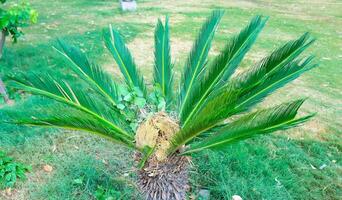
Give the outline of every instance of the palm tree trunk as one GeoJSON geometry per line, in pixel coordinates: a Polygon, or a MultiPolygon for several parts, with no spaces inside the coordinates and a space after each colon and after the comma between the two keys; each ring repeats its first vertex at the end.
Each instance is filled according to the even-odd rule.
{"type": "Polygon", "coordinates": [[[138,186],[142,193],[145,194],[146,200],[186,200],[186,194],[189,189],[189,179],[188,174],[190,158],[183,156],[172,155],[166,160],[162,162],[157,162],[154,160],[149,160],[143,169],[138,171],[138,186]]]}
{"type": "MultiPolygon", "coordinates": [[[[180,130],[179,123],[165,112],[159,112],[149,118],[138,127],[135,137],[137,147],[142,148],[146,146],[154,147],[154,151],[145,164],[143,168],[138,170],[138,185],[142,193],[145,194],[146,200],[185,200],[188,189],[188,170],[190,158],[177,155],[179,152],[168,156],[166,152],[171,143],[171,137],[180,130]]],[[[138,163],[141,159],[141,156],[138,152],[136,155],[136,160],[138,163]]]]}
{"type": "Polygon", "coordinates": [[[0,60],[2,58],[3,50],[5,43],[6,36],[5,31],[6,30],[2,30],[0,33],[0,60]]]}

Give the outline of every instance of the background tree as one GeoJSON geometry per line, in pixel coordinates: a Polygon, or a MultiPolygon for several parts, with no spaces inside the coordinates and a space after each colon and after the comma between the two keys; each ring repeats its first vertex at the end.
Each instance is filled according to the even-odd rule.
{"type": "MultiPolygon", "coordinates": [[[[0,28],[1,32],[0,37],[0,59],[2,56],[2,54],[6,36],[11,35],[13,42],[17,42],[18,38],[24,33],[20,30],[21,27],[25,27],[31,23],[36,23],[37,21],[38,14],[35,10],[31,8],[30,4],[25,2],[23,2],[19,4],[13,4],[9,6],[6,7],[8,8],[0,8],[0,28]]],[[[6,0],[1,0],[1,4],[5,4],[6,0]]]]}
{"type": "Polygon", "coordinates": [[[251,137],[297,126],[312,118],[314,113],[301,117],[296,117],[304,99],[284,103],[273,107],[251,111],[253,107],[262,101],[270,94],[298,77],[305,72],[317,66],[313,61],[313,57],[298,58],[314,41],[307,32],[297,39],[286,43],[256,64],[244,71],[236,74],[235,71],[265,25],[268,18],[257,16],[250,21],[248,25],[226,43],[220,54],[208,63],[208,55],[215,32],[223,15],[223,11],[214,11],[203,25],[188,57],[180,82],[179,91],[173,93],[173,65],[171,60],[168,17],[163,24],[159,19],[155,31],[155,45],[154,86],[152,92],[145,86],[145,81],[118,31],[110,26],[109,31],[104,31],[104,41],[122,73],[126,85],[118,83],[95,63],[90,61],[82,51],[60,40],[57,49],[71,63],[70,67],[79,78],[80,83],[75,84],[53,74],[30,74],[24,73],[11,76],[11,86],[54,101],[54,104],[46,103],[46,99],[38,99],[34,106],[24,107],[26,112],[18,112],[19,108],[3,108],[1,114],[6,114],[12,123],[42,126],[49,126],[88,131],[135,150],[135,159],[137,163],[138,186],[148,199],[185,199],[188,188],[188,172],[191,155],[204,150],[216,150],[223,149],[228,145],[251,137]]]}
{"type": "MultiPolygon", "coordinates": [[[[37,21],[38,13],[33,9],[32,9],[28,3],[24,2],[20,4],[14,4],[5,8],[1,7],[0,10],[0,59],[2,58],[4,46],[6,40],[6,36],[11,35],[13,43],[16,43],[18,39],[24,33],[19,29],[32,23],[36,23],[37,21]]],[[[10,102],[9,98],[4,85],[0,76],[0,93],[3,97],[6,103],[10,102]]],[[[0,3],[3,5],[7,0],[1,0],[0,3]]]]}

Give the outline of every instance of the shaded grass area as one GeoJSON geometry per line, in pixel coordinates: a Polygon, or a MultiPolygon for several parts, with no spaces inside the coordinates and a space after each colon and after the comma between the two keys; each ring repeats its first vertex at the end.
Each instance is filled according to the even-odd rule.
{"type": "MultiPolygon", "coordinates": [[[[115,66],[113,61],[104,48],[101,38],[101,32],[110,23],[124,33],[124,37],[137,53],[141,53],[143,59],[153,57],[153,49],[144,48],[135,45],[138,40],[140,45],[153,42],[153,31],[157,18],[169,13],[171,26],[171,37],[177,41],[171,44],[178,58],[173,57],[178,76],[183,67],[188,50],[202,22],[212,9],[217,8],[225,9],[226,13],[218,30],[213,47],[217,53],[223,46],[227,38],[231,37],[256,14],[270,15],[270,21],[241,67],[248,67],[286,41],[294,39],[304,32],[309,31],[318,39],[316,43],[310,50],[317,56],[321,66],[275,94],[265,102],[267,106],[291,99],[305,96],[310,98],[304,106],[304,112],[318,112],[317,117],[305,126],[279,134],[246,141],[229,147],[224,153],[206,152],[194,157],[191,182],[193,194],[204,188],[210,189],[213,199],[231,199],[232,195],[237,194],[247,199],[337,199],[342,196],[341,163],[341,122],[342,110],[337,108],[341,105],[342,95],[339,88],[342,83],[340,78],[342,61],[340,50],[342,45],[341,32],[341,5],[333,1],[324,2],[314,1],[309,8],[304,1],[265,2],[261,1],[241,1],[234,3],[223,1],[218,5],[215,1],[206,0],[196,1],[154,1],[150,0],[139,1],[139,11],[132,13],[121,13],[117,3],[109,0],[90,1],[84,0],[52,1],[31,0],[32,4],[40,13],[39,23],[26,29],[26,36],[16,45],[8,43],[3,58],[0,62],[0,76],[6,75],[12,72],[57,73],[69,80],[76,80],[62,57],[52,48],[57,38],[61,38],[79,46],[88,53],[89,57],[104,66],[112,73],[115,66]]],[[[120,192],[122,199],[138,199],[139,195],[133,183],[135,177],[132,172],[132,152],[119,146],[86,133],[60,131],[53,129],[32,128],[0,124],[0,149],[5,150],[20,161],[30,164],[33,168],[28,181],[19,183],[11,199],[95,199],[94,195],[99,185],[120,192]],[[50,173],[43,172],[42,166],[46,164],[51,165],[54,170],[50,173]]],[[[146,69],[151,63],[143,63],[139,66],[147,77],[151,79],[150,69],[146,69]]],[[[14,91],[10,91],[11,97],[19,100],[28,97],[21,95],[14,91]]]]}
{"type": "Polygon", "coordinates": [[[11,152],[12,156],[25,163],[30,163],[32,170],[28,175],[28,180],[24,182],[19,182],[13,195],[8,199],[95,199],[95,194],[99,186],[116,191],[125,199],[140,199],[134,182],[135,178],[132,167],[133,155],[131,151],[86,133],[72,132],[61,132],[53,130],[37,128],[19,128],[8,125],[1,129],[9,132],[17,129],[18,134],[2,134],[1,141],[1,148],[11,152]],[[49,165],[53,167],[52,172],[47,172],[43,170],[43,165],[49,165]]]}
{"type": "Polygon", "coordinates": [[[320,142],[309,140],[295,140],[280,136],[272,136],[265,138],[259,138],[233,145],[224,152],[218,154],[209,152],[196,156],[194,160],[196,170],[193,173],[192,184],[201,187],[204,185],[210,190],[214,199],[230,199],[235,193],[246,199],[337,199],[341,194],[341,182],[335,180],[342,172],[339,164],[341,160],[340,156],[341,146],[330,142],[320,142]]]}

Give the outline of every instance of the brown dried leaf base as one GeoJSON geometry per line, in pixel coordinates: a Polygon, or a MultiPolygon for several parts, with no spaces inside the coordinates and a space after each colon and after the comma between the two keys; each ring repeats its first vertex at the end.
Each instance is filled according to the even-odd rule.
{"type": "Polygon", "coordinates": [[[189,188],[188,181],[188,169],[190,161],[188,157],[182,156],[177,156],[173,155],[168,158],[162,162],[157,162],[153,159],[148,161],[143,169],[138,170],[138,185],[142,193],[146,195],[146,200],[186,200],[186,194],[189,188]]]}

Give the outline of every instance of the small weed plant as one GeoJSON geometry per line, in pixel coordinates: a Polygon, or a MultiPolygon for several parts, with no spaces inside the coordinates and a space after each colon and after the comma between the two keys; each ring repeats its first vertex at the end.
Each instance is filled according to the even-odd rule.
{"type": "Polygon", "coordinates": [[[19,179],[25,180],[26,179],[26,175],[25,173],[29,171],[30,167],[23,164],[19,162],[16,162],[13,158],[8,156],[5,152],[0,151],[0,189],[11,188],[13,188],[19,179]]]}

